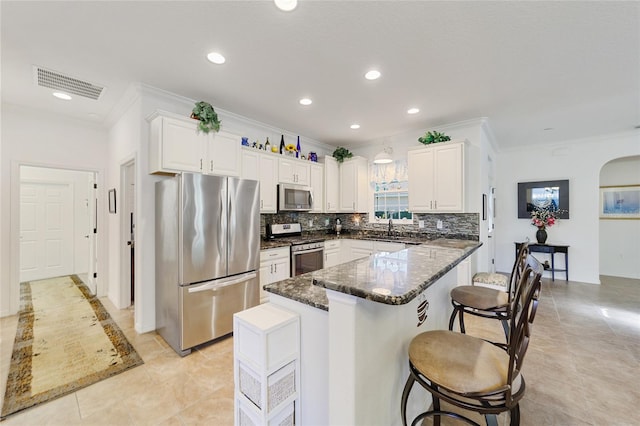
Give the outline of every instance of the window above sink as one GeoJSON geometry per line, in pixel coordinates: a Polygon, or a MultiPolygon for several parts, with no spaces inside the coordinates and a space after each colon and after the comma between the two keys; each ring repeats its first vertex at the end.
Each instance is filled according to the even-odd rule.
{"type": "Polygon", "coordinates": [[[407,159],[402,160],[396,160],[388,164],[374,164],[371,166],[370,181],[370,187],[373,194],[373,202],[372,211],[370,218],[370,223],[388,223],[389,219],[398,224],[413,224],[412,214],[408,208],[408,174],[407,159]]]}

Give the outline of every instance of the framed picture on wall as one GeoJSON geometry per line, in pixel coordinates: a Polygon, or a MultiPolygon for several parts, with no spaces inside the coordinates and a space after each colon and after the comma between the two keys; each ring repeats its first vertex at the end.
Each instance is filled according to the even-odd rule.
{"type": "Polygon", "coordinates": [[[518,183],[518,218],[523,218],[530,219],[532,211],[536,209],[545,209],[558,211],[556,217],[562,219],[569,219],[569,180],[557,180],[555,181],[548,181],[526,182],[518,183]]]}
{"type": "Polygon", "coordinates": [[[640,219],[640,184],[638,185],[604,186],[600,187],[600,219],[640,219]]]}
{"type": "Polygon", "coordinates": [[[115,214],[116,212],[116,190],[115,188],[108,190],[108,197],[109,213],[115,214]]]}

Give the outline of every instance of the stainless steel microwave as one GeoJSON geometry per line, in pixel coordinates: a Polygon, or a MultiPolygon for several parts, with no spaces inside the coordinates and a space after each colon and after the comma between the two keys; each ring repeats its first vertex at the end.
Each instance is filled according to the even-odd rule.
{"type": "Polygon", "coordinates": [[[284,184],[278,184],[278,211],[310,211],[313,207],[313,196],[311,187],[298,185],[284,184]]]}

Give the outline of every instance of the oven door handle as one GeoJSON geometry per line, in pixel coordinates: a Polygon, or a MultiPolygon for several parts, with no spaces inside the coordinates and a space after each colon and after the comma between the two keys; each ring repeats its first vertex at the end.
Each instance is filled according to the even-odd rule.
{"type": "Polygon", "coordinates": [[[295,255],[312,253],[322,251],[324,250],[324,247],[320,247],[318,248],[310,249],[298,251],[293,252],[292,254],[295,256],[295,255]]]}

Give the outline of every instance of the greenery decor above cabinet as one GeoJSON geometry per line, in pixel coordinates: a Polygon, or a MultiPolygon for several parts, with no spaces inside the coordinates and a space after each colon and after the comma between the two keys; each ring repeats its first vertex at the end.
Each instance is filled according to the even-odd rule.
{"type": "Polygon", "coordinates": [[[230,176],[239,176],[241,164],[240,137],[226,132],[211,133],[205,133],[198,131],[199,121],[164,111],[157,111],[148,118],[150,123],[149,160],[149,174],[155,174],[189,172],[230,176]]]}
{"type": "Polygon", "coordinates": [[[464,161],[465,141],[454,141],[440,143],[426,148],[417,149],[408,151],[409,211],[414,212],[464,212],[464,161]]]}

